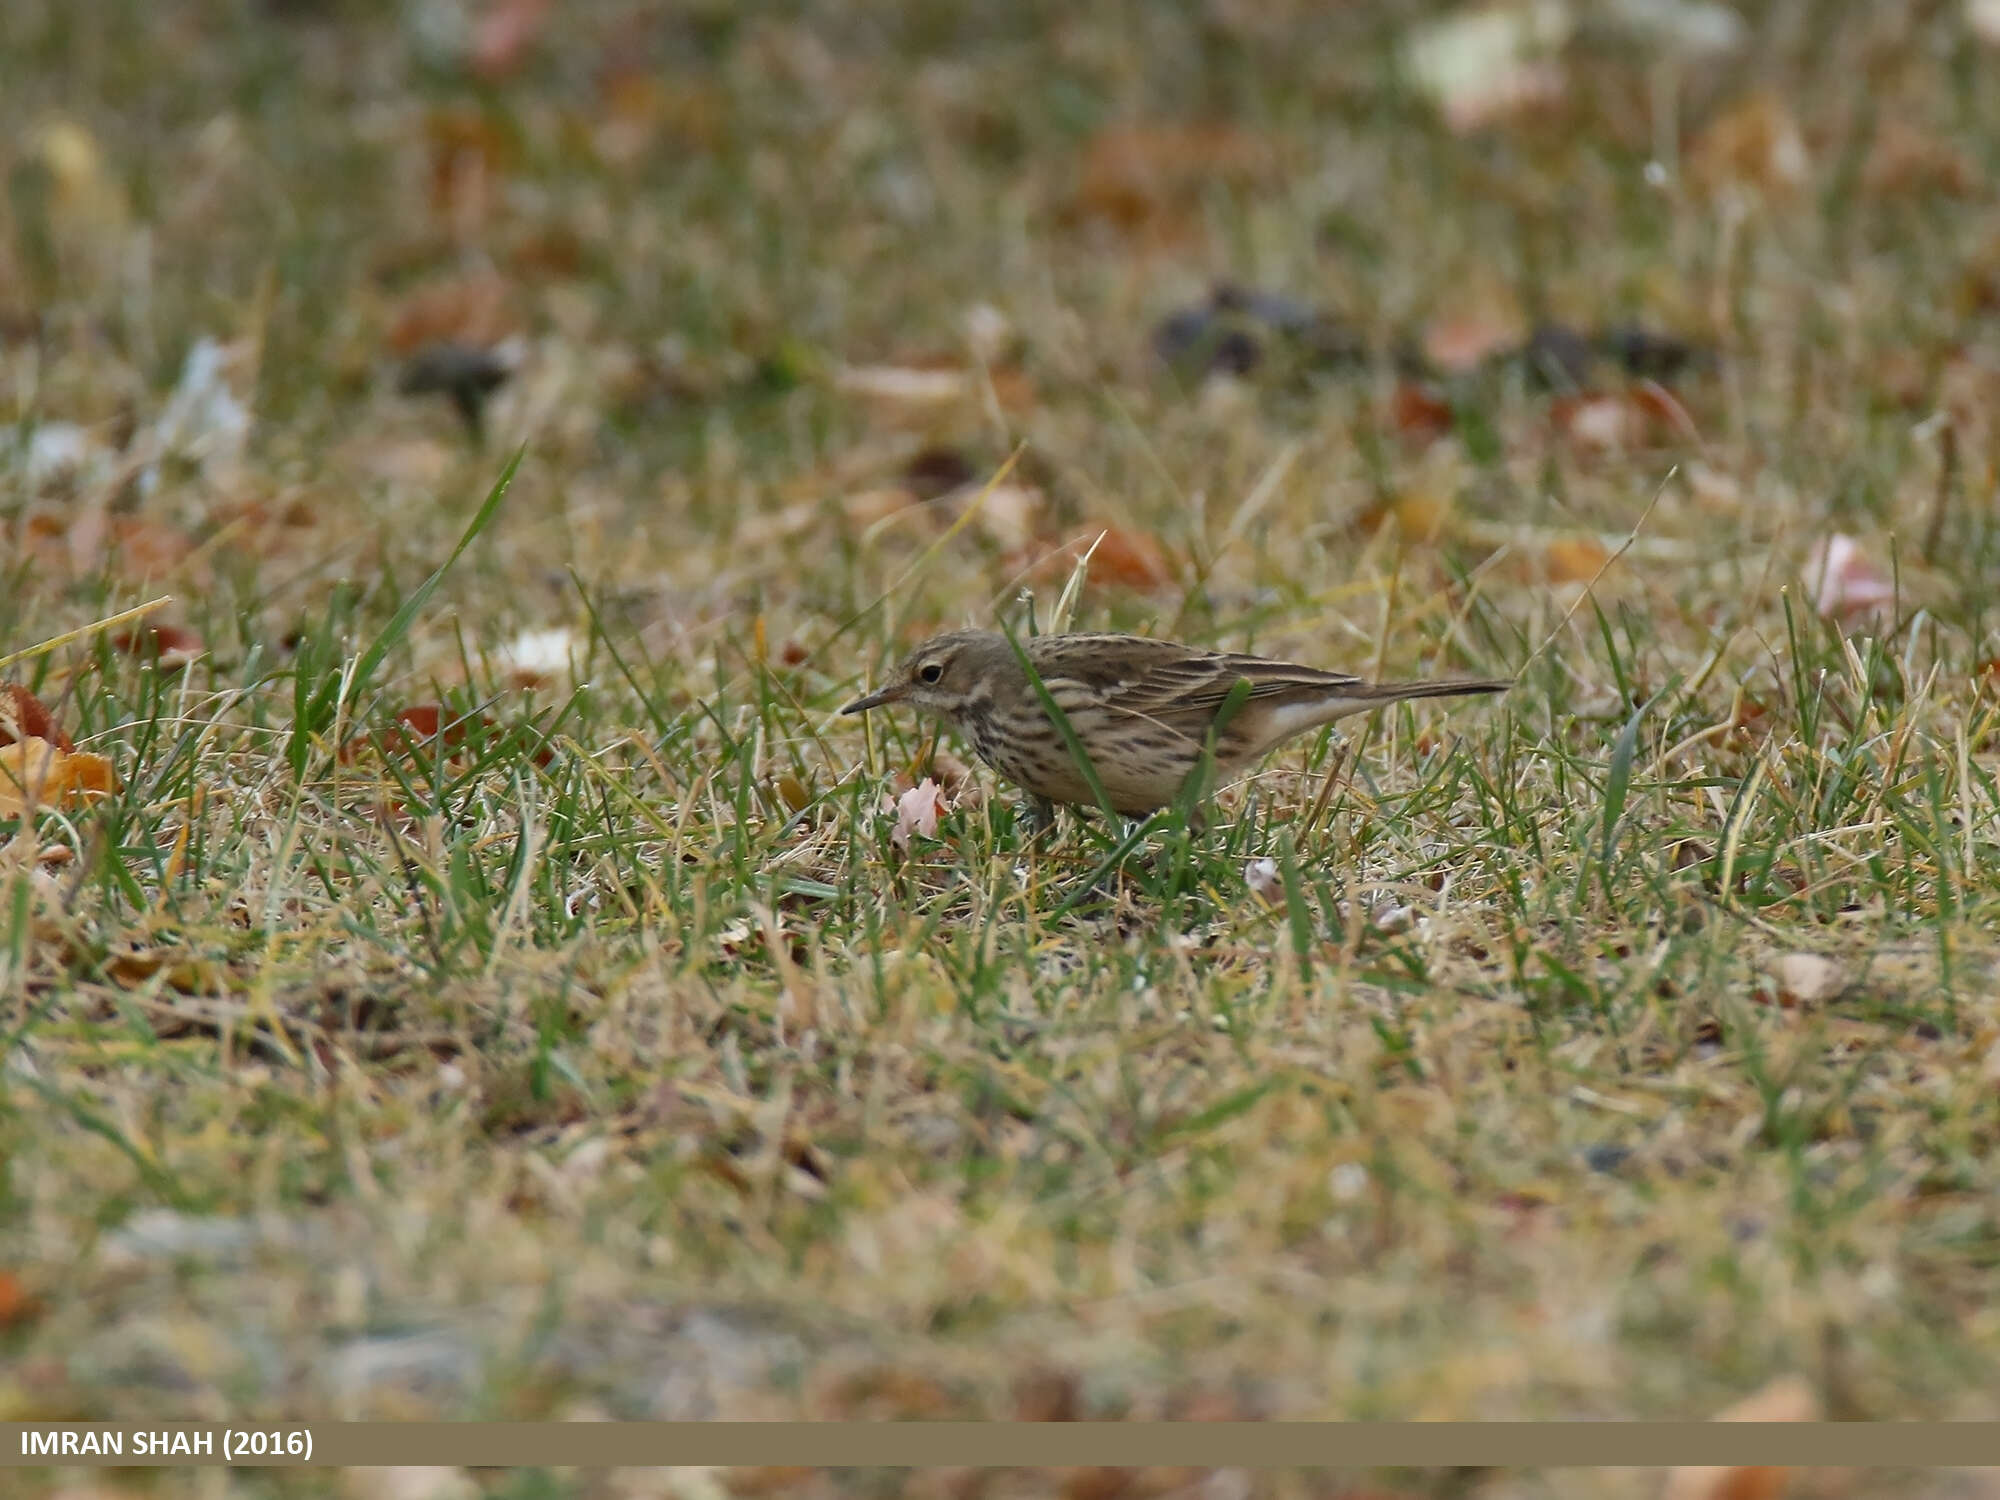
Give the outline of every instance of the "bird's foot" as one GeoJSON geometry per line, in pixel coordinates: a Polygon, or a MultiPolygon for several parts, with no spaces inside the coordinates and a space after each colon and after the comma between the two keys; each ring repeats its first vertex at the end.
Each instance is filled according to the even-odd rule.
{"type": "Polygon", "coordinates": [[[1053,831],[1056,825],[1056,806],[1051,800],[1030,795],[1024,802],[1016,823],[1028,842],[1037,842],[1053,831]]]}

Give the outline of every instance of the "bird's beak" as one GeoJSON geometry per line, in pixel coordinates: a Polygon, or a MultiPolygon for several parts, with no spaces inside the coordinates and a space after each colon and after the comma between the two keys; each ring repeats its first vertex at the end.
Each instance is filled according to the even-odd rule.
{"type": "Polygon", "coordinates": [[[845,716],[860,713],[902,699],[906,694],[906,689],[897,684],[891,684],[846,705],[839,712],[845,716]]]}

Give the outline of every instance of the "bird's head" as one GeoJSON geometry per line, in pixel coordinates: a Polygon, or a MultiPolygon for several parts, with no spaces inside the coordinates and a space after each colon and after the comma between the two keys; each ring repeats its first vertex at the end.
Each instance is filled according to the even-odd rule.
{"type": "Polygon", "coordinates": [[[923,643],[902,660],[879,689],[842,707],[842,714],[855,714],[893,703],[906,702],[917,709],[953,718],[989,669],[1004,662],[1012,663],[1012,650],[1004,636],[982,631],[964,631],[938,635],[923,643]]]}

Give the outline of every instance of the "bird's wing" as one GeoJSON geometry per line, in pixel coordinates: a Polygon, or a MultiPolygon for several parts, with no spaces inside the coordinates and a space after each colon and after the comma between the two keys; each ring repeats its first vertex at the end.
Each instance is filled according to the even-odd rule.
{"type": "Polygon", "coordinates": [[[1077,634],[1049,638],[1035,665],[1060,704],[1066,693],[1055,691],[1058,683],[1083,700],[1172,723],[1191,717],[1206,722],[1242,678],[1250,681],[1249,699],[1323,695],[1360,686],[1360,678],[1241,654],[1200,652],[1168,642],[1077,634]]]}

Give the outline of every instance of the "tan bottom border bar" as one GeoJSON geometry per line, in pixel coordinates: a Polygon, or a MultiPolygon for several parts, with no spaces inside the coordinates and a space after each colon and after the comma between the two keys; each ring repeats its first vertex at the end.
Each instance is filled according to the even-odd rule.
{"type": "Polygon", "coordinates": [[[857,1467],[1197,1466],[1201,1467],[1666,1466],[1689,1464],[1863,1467],[1975,1466],[2000,1464],[2000,1425],[1976,1423],[1286,1423],[606,1423],[276,1423],[246,1428],[220,1424],[0,1423],[0,1467],[114,1464],[257,1464],[619,1467],[659,1465],[857,1467]]]}

